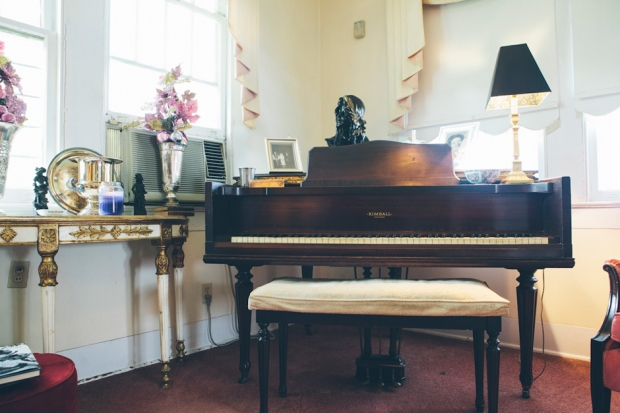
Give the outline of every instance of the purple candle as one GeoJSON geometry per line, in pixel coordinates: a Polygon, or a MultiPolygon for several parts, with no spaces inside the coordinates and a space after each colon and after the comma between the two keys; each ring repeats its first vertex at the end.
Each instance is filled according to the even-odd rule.
{"type": "Polygon", "coordinates": [[[99,191],[99,215],[122,215],[124,211],[124,207],[123,203],[124,199],[124,194],[122,187],[102,185],[99,191]]]}

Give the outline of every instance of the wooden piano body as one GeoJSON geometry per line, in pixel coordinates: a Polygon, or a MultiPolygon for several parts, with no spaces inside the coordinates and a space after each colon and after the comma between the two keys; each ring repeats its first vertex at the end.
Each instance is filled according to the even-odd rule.
{"type": "Polygon", "coordinates": [[[532,379],[532,360],[536,303],[535,271],[539,269],[573,267],[571,235],[570,180],[566,177],[522,185],[462,185],[454,175],[450,148],[446,145],[416,145],[384,141],[374,141],[351,146],[315,148],[309,153],[307,178],[300,187],[268,188],[252,188],[206,183],[205,198],[206,236],[204,262],[234,265],[238,270],[236,286],[241,348],[241,382],[245,382],[250,368],[249,355],[250,314],[247,308],[247,298],[253,287],[250,267],[264,265],[303,265],[306,277],[310,266],[415,267],[495,267],[519,270],[517,293],[521,352],[521,379],[524,397],[528,397],[532,379]]]}

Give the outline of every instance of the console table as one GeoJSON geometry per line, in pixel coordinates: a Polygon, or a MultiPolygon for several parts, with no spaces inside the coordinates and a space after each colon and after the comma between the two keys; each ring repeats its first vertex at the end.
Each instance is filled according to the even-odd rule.
{"type": "Polygon", "coordinates": [[[182,360],[184,356],[183,317],[182,304],[182,288],[184,260],[184,253],[182,247],[188,236],[188,218],[184,216],[55,216],[51,217],[39,216],[0,216],[0,247],[16,245],[36,245],[41,259],[38,269],[41,290],[43,330],[43,351],[49,353],[55,353],[55,290],[57,283],[58,267],[54,259],[61,245],[81,243],[98,243],[149,240],[157,250],[155,262],[158,290],[160,341],[162,372],[161,386],[166,389],[169,385],[170,357],[168,349],[170,320],[168,297],[169,261],[166,251],[169,246],[173,245],[172,258],[172,265],[174,269],[174,284],[176,302],[177,358],[182,360]]]}

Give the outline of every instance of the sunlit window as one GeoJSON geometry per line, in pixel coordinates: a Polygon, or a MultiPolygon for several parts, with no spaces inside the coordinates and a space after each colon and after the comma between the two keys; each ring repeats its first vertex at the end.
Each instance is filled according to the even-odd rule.
{"type": "Polygon", "coordinates": [[[606,115],[596,116],[584,114],[584,122],[587,139],[588,157],[588,200],[593,201],[620,201],[620,181],[618,177],[618,153],[620,153],[620,109],[606,115]]]}
{"type": "MultiPolygon", "coordinates": [[[[462,136],[459,146],[452,145],[455,152],[454,163],[455,170],[481,169],[490,169],[511,170],[513,157],[513,132],[511,128],[499,135],[492,135],[479,130],[478,124],[468,124],[450,126],[448,134],[444,133],[430,143],[452,143],[451,137],[458,139],[462,136]]],[[[544,138],[544,131],[528,129],[524,127],[519,127],[519,136],[520,157],[524,171],[539,172],[539,149],[544,138]]]]}
{"type": "Polygon", "coordinates": [[[37,27],[42,27],[42,8],[44,0],[14,0],[10,1],[0,1],[0,16],[11,20],[37,27]]]}
{"type": "Polygon", "coordinates": [[[222,12],[224,8],[222,0],[110,0],[110,16],[108,109],[111,113],[138,116],[144,116],[144,105],[155,96],[155,87],[160,75],[181,64],[183,75],[191,80],[187,88],[196,93],[200,118],[192,130],[192,134],[205,134],[207,130],[224,131],[224,62],[222,57],[225,41],[224,37],[226,22],[222,12]]]}
{"type": "Polygon", "coordinates": [[[36,167],[47,167],[47,152],[54,148],[55,136],[55,118],[49,114],[55,111],[55,98],[48,93],[50,85],[55,84],[55,79],[50,78],[50,66],[55,65],[56,41],[53,29],[53,17],[56,3],[52,0],[0,1],[0,39],[5,45],[4,54],[10,61],[21,81],[23,95],[19,95],[27,105],[26,115],[27,119],[12,141],[5,193],[2,200],[3,204],[30,204],[33,198],[32,185],[36,167]]]}

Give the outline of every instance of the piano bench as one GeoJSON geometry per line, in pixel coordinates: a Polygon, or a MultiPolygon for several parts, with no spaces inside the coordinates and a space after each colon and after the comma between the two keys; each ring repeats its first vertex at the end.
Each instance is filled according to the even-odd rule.
{"type": "Polygon", "coordinates": [[[481,412],[484,408],[483,381],[484,359],[484,331],[488,334],[486,354],[487,360],[487,380],[489,413],[496,413],[498,409],[499,371],[499,342],[497,338],[501,330],[501,317],[508,315],[509,302],[495,293],[482,281],[470,279],[405,280],[399,279],[362,279],[358,280],[279,278],[257,288],[249,296],[249,310],[256,310],[256,319],[260,327],[258,348],[259,368],[260,413],[268,413],[269,336],[267,328],[270,323],[279,323],[280,396],[285,397],[287,393],[286,376],[288,329],[288,323],[366,326],[473,330],[476,391],[476,409],[481,412]]]}

